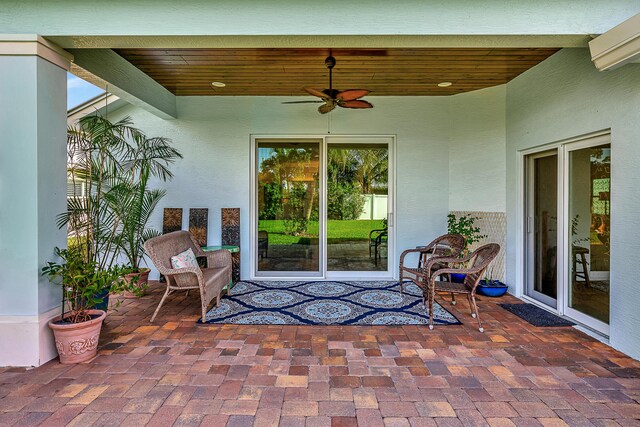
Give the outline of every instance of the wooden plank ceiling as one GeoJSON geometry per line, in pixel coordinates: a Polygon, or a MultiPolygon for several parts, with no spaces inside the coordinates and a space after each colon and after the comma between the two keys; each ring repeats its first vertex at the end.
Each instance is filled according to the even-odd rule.
{"type": "MultiPolygon", "coordinates": [[[[333,72],[333,87],[341,90],[356,88],[371,90],[374,96],[418,96],[451,95],[503,84],[547,58],[558,50],[546,48],[443,48],[395,49],[333,49],[332,53],[337,62],[333,72]],[[452,82],[450,87],[437,87],[440,82],[452,82]]],[[[115,51],[177,96],[235,96],[242,95],[265,96],[305,96],[302,87],[309,86],[320,90],[328,87],[328,71],[324,64],[329,49],[121,49],[115,51]],[[226,88],[215,88],[210,84],[215,81],[226,83],[226,88]]]]}

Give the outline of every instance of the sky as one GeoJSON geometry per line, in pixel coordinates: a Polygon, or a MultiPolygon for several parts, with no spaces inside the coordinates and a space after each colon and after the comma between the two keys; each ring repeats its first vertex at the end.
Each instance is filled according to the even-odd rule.
{"type": "Polygon", "coordinates": [[[105,91],[70,73],[67,73],[67,109],[69,110],[104,92],[105,91]]]}

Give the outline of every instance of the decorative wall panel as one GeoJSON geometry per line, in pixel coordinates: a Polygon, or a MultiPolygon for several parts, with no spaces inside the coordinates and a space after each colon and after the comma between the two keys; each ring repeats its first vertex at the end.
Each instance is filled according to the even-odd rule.
{"type": "MultiPolygon", "coordinates": [[[[240,208],[221,208],[222,245],[240,246],[240,208]]],[[[232,253],[233,271],[233,281],[235,282],[240,280],[240,251],[232,253]]]]}
{"type": "Polygon", "coordinates": [[[493,279],[497,279],[504,282],[505,278],[506,242],[506,216],[504,212],[461,211],[450,211],[457,216],[468,214],[479,219],[475,220],[475,225],[479,227],[482,235],[483,234],[488,236],[479,242],[475,243],[471,246],[471,250],[488,243],[498,243],[501,247],[500,252],[490,266],[487,274],[491,273],[493,279]]]}
{"type": "Polygon", "coordinates": [[[208,222],[208,208],[191,208],[189,211],[189,231],[196,239],[200,246],[207,246],[208,222]]]}
{"type": "Polygon", "coordinates": [[[182,208],[164,208],[163,216],[163,220],[162,233],[165,234],[172,232],[182,230],[182,208]]]}

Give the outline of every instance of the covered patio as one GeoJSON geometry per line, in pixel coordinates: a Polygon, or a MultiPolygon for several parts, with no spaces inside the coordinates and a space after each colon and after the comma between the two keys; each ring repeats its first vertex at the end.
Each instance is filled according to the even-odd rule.
{"type": "MultiPolygon", "coordinates": [[[[636,268],[640,238],[640,143],[640,7],[637,0],[585,1],[480,2],[468,0],[379,2],[326,0],[319,2],[196,1],[144,3],[102,2],[98,11],[90,2],[25,0],[0,7],[0,272],[0,426],[112,425],[370,427],[469,426],[640,426],[640,322],[636,268]],[[113,121],[129,118],[145,135],[166,138],[178,152],[171,181],[151,176],[149,186],[167,193],[148,220],[149,226],[164,234],[168,217],[175,214],[173,230],[198,230],[196,249],[233,244],[227,272],[247,281],[398,281],[402,251],[419,247],[450,231],[449,215],[476,217],[481,237],[473,246],[497,242],[501,249],[485,278],[505,281],[510,292],[501,298],[478,298],[483,334],[464,297],[454,306],[447,295],[436,300],[462,324],[386,326],[343,326],[200,324],[199,292],[171,294],[153,324],[149,321],[165,290],[157,267],[150,262],[150,289],[139,299],[125,299],[114,293],[98,344],[98,357],[86,364],[61,365],[48,321],[61,314],[61,288],[52,286],[41,270],[70,240],[55,216],[66,211],[67,181],[66,124],[92,113],[113,121]],[[498,305],[523,302],[578,324],[574,327],[535,327],[498,305]],[[65,107],[68,71],[104,88],[105,96],[69,111],[65,107]],[[356,100],[340,100],[338,88],[368,92],[356,100]]],[[[220,274],[219,289],[230,282],[220,274]]]]}
{"type": "Polygon", "coordinates": [[[431,331],[422,326],[369,327],[198,325],[198,295],[177,296],[152,325],[147,322],[164,288],[153,282],[150,293],[138,300],[126,300],[117,311],[110,311],[100,340],[99,355],[92,363],[66,367],[54,360],[34,370],[0,368],[0,425],[86,426],[93,425],[257,426],[484,426],[635,426],[640,418],[640,363],[570,327],[535,328],[501,308],[497,303],[518,301],[512,297],[479,300],[486,333],[479,333],[468,313],[466,302],[446,307],[465,324],[437,327],[431,331]]]}

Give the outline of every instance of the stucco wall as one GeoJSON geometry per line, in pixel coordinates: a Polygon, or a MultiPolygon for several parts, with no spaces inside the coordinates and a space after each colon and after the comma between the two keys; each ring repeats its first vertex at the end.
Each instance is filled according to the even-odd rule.
{"type": "Polygon", "coordinates": [[[449,181],[449,207],[451,211],[473,211],[504,212],[506,203],[504,190],[506,177],[505,152],[505,112],[506,85],[476,91],[451,97],[450,134],[449,152],[450,156],[449,181]]]}
{"type": "Polygon", "coordinates": [[[537,0],[533,2],[513,1],[506,8],[503,0],[476,1],[472,0],[429,0],[425,1],[403,0],[392,2],[365,0],[347,2],[338,0],[325,0],[321,2],[280,0],[266,2],[226,0],[217,1],[214,8],[207,0],[156,0],[151,10],[146,2],[126,2],[126,10],[122,2],[101,2],[98,10],[93,2],[66,1],[46,2],[34,0],[1,1],[0,27],[6,33],[38,33],[46,36],[65,35],[181,35],[287,35],[376,35],[412,35],[513,34],[518,35],[541,34],[596,34],[606,31],[639,11],[637,3],[629,0],[582,0],[578,2],[567,0],[537,0]]]}
{"type": "Polygon", "coordinates": [[[565,49],[507,84],[506,121],[507,171],[506,187],[508,236],[507,281],[515,284],[518,193],[518,150],[529,148],[601,130],[611,129],[612,158],[611,231],[611,300],[610,341],[613,346],[634,357],[640,357],[640,312],[637,308],[638,292],[636,265],[640,239],[640,174],[638,168],[640,161],[640,65],[632,64],[611,72],[598,72],[593,65],[587,49],[565,49]]]}
{"type": "MultiPolygon", "coordinates": [[[[245,278],[249,276],[249,222],[250,134],[325,134],[331,119],[331,134],[396,134],[397,192],[397,246],[398,250],[424,243],[446,230],[446,215],[448,211],[449,107],[450,98],[442,97],[418,98],[397,97],[369,98],[376,106],[372,111],[340,110],[328,116],[317,114],[314,104],[282,105],[284,98],[266,97],[179,97],[178,102],[178,120],[163,120],[132,106],[122,108],[109,117],[114,118],[130,115],[136,125],[151,135],[162,135],[173,139],[176,146],[185,156],[174,166],[175,178],[163,186],[168,191],[154,215],[151,225],[161,229],[163,207],[206,207],[210,209],[209,226],[209,243],[220,244],[220,207],[241,207],[242,273],[245,278]]],[[[188,211],[183,214],[183,229],[188,227],[188,211]]]]}

